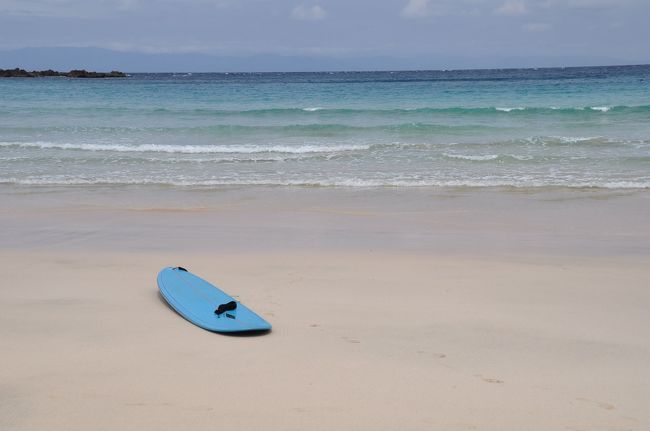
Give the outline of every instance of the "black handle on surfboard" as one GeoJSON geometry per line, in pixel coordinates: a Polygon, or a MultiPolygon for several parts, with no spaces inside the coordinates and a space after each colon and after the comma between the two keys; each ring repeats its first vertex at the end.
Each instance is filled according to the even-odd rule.
{"type": "Polygon", "coordinates": [[[216,310],[213,312],[218,315],[220,315],[227,311],[235,310],[237,307],[237,303],[234,301],[230,301],[230,302],[222,304],[220,304],[216,310]]]}

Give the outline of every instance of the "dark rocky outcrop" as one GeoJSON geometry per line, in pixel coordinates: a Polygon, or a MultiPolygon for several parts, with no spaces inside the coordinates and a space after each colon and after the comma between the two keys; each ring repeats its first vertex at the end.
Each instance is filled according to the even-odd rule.
{"type": "Polygon", "coordinates": [[[69,72],[61,72],[52,70],[34,71],[29,72],[23,69],[17,68],[13,69],[0,69],[0,77],[25,77],[29,78],[42,77],[58,77],[81,78],[120,78],[128,76],[125,73],[117,71],[105,72],[96,72],[83,70],[72,70],[69,72]]]}
{"type": "Polygon", "coordinates": [[[6,70],[0,69],[0,77],[33,77],[33,75],[22,69],[17,68],[13,69],[8,69],[6,70]]]}
{"type": "Polygon", "coordinates": [[[127,77],[123,72],[116,71],[112,71],[107,73],[101,72],[91,72],[84,70],[71,70],[67,75],[68,77],[77,78],[108,78],[127,77]]]}

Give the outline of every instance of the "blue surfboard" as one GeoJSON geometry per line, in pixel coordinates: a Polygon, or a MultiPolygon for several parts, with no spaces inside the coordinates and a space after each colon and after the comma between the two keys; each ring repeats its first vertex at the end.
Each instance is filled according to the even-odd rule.
{"type": "Polygon", "coordinates": [[[210,283],[180,267],[167,267],[160,271],[157,278],[158,287],[162,295],[172,308],[187,320],[200,327],[210,331],[229,333],[259,331],[267,331],[271,329],[271,325],[257,314],[210,283]]]}

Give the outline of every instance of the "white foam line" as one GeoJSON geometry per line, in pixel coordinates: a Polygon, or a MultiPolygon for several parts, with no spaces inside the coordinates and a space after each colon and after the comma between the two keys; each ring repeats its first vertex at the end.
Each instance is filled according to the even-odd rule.
{"type": "Polygon", "coordinates": [[[575,143],[589,141],[600,139],[603,138],[599,136],[587,137],[568,137],[558,136],[554,136],[550,138],[552,138],[560,140],[561,142],[568,143],[575,143]]]}
{"type": "Polygon", "coordinates": [[[505,112],[518,111],[525,110],[525,108],[523,107],[496,107],[495,109],[498,111],[505,112]]]}
{"type": "Polygon", "coordinates": [[[31,185],[58,185],[62,186],[71,185],[169,185],[185,187],[249,186],[292,186],[315,187],[436,187],[471,187],[475,188],[498,187],[531,188],[557,187],[574,188],[632,189],[650,189],[650,182],[619,181],[603,182],[584,182],[568,183],[545,181],[456,180],[364,180],[360,179],[300,180],[213,180],[190,182],[185,181],[135,180],[124,180],[118,181],[106,179],[99,179],[91,180],[75,178],[67,179],[45,178],[24,179],[8,178],[0,178],[0,184],[31,185]]]}
{"type": "Polygon", "coordinates": [[[466,160],[475,161],[483,161],[494,160],[498,158],[500,156],[492,154],[488,155],[468,155],[454,154],[444,153],[443,155],[446,157],[450,158],[466,160]]]}
{"type": "Polygon", "coordinates": [[[208,145],[204,146],[196,145],[167,145],[149,144],[131,145],[109,144],[80,144],[37,142],[0,142],[0,147],[12,147],[92,151],[133,152],[181,153],[188,154],[231,153],[243,153],[247,154],[258,153],[291,153],[295,154],[310,153],[321,153],[365,150],[370,149],[370,145],[299,145],[295,146],[285,145],[208,145]]]}
{"type": "Polygon", "coordinates": [[[607,106],[593,106],[595,107],[590,107],[591,111],[592,110],[603,112],[608,112],[611,108],[607,106]]]}

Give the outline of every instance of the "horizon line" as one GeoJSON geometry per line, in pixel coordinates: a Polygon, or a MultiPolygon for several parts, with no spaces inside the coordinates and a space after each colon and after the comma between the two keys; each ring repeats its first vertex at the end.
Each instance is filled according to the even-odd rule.
{"type": "MultiPolygon", "coordinates": [[[[481,67],[426,69],[380,69],[320,70],[288,71],[273,70],[257,71],[179,71],[119,71],[128,74],[221,74],[225,75],[236,74],[312,74],[327,73],[331,74],[342,73],[376,73],[441,72],[482,71],[505,71],[528,70],[578,69],[591,68],[608,68],[631,67],[649,67],[650,63],[635,63],[633,64],[610,64],[588,65],[554,66],[514,67],[495,67],[491,68],[481,67]]],[[[29,72],[36,72],[52,70],[56,72],[61,71],[49,68],[29,70],[18,66],[11,68],[0,68],[0,70],[13,70],[20,69],[29,72]]],[[[89,72],[101,72],[94,70],[89,70],[82,68],[69,70],[85,70],[89,72]]]]}

